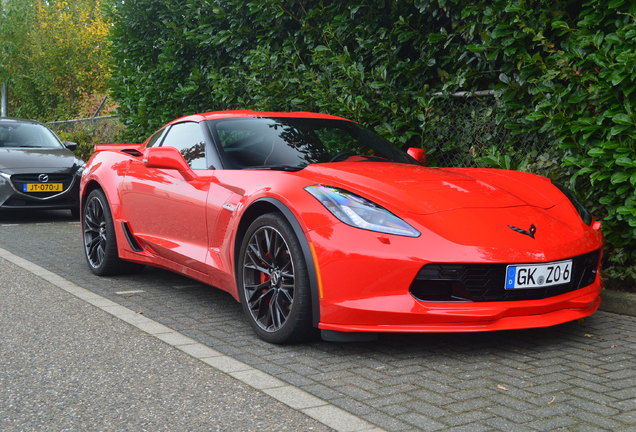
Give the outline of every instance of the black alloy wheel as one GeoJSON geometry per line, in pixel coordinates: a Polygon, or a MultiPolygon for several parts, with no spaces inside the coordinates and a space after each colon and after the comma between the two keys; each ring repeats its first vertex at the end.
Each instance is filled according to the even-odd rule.
{"type": "Polygon", "coordinates": [[[239,293],[245,314],[259,337],[271,343],[285,343],[296,342],[307,339],[313,331],[311,324],[311,303],[307,269],[300,244],[291,227],[283,217],[277,214],[271,213],[257,218],[250,226],[243,240],[240,252],[238,275],[239,285],[239,293]]]}
{"type": "Polygon", "coordinates": [[[95,189],[88,195],[83,211],[82,224],[85,256],[90,269],[95,274],[102,276],[129,273],[141,270],[144,266],[142,265],[121,260],[118,256],[116,237],[112,217],[107,199],[101,190],[95,189]]]}

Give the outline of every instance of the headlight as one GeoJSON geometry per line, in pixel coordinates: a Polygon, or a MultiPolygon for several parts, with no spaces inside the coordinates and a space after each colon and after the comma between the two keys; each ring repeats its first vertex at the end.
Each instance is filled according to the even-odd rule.
{"type": "Polygon", "coordinates": [[[592,216],[586,208],[578,200],[570,190],[559,184],[553,182],[554,185],[568,198],[575,208],[585,224],[590,225],[592,221],[592,216]]]}
{"type": "Polygon", "coordinates": [[[76,171],[76,175],[81,176],[85,167],[86,163],[82,160],[77,158],[75,160],[75,165],[78,167],[76,171]]]}
{"type": "Polygon", "coordinates": [[[417,237],[421,234],[415,229],[401,219],[382,207],[364,198],[342,189],[321,185],[312,185],[304,189],[311,194],[319,201],[336,217],[341,221],[348,225],[367,230],[410,237],[417,237]]]}

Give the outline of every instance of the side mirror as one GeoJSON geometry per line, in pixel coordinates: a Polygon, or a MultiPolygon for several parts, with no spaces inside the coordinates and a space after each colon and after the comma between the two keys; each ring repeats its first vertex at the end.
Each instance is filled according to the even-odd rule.
{"type": "Polygon", "coordinates": [[[177,170],[183,176],[186,181],[192,181],[196,176],[181,154],[175,147],[152,147],[150,148],[146,148],[143,155],[143,162],[148,168],[171,169],[177,170]]]}
{"type": "Polygon", "coordinates": [[[417,161],[422,164],[426,164],[426,152],[424,149],[411,147],[407,149],[407,153],[417,161]]]}
{"type": "Polygon", "coordinates": [[[78,144],[74,142],[66,141],[63,143],[65,147],[72,151],[74,151],[78,146],[78,144]]]}

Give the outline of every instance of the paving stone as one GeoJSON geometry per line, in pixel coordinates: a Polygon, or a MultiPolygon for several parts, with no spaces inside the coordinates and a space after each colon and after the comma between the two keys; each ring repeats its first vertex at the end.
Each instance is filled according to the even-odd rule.
{"type": "Polygon", "coordinates": [[[528,423],[527,426],[528,426],[538,431],[542,431],[551,432],[559,429],[560,428],[569,428],[578,422],[570,417],[551,417],[553,418],[543,419],[528,423]]]}
{"type": "Polygon", "coordinates": [[[386,415],[379,412],[374,412],[364,417],[372,423],[377,425],[389,431],[404,431],[410,428],[408,424],[403,422],[399,420],[394,416],[386,415]]]}
{"type": "Polygon", "coordinates": [[[526,412],[531,415],[537,418],[547,418],[557,416],[566,416],[571,414],[581,408],[573,406],[571,402],[566,403],[558,402],[550,402],[545,405],[534,409],[527,410],[526,412]]]}
{"type": "Polygon", "coordinates": [[[361,416],[367,415],[375,411],[375,409],[364,403],[352,398],[348,397],[342,397],[344,398],[330,400],[330,403],[351,413],[356,415],[361,416]]]}
{"type": "Polygon", "coordinates": [[[636,411],[636,397],[632,396],[630,399],[622,400],[614,402],[609,403],[608,406],[613,407],[617,409],[622,412],[625,412],[636,411]]]}
{"type": "Polygon", "coordinates": [[[625,426],[622,423],[611,418],[597,415],[593,413],[583,411],[579,411],[574,413],[573,417],[577,417],[587,423],[607,429],[612,431],[616,430],[620,427],[625,426]]]}
{"type": "Polygon", "coordinates": [[[494,417],[483,421],[486,424],[494,431],[511,432],[535,432],[537,430],[524,425],[516,423],[508,419],[501,417],[494,417]]]}
{"type": "Polygon", "coordinates": [[[477,410],[482,409],[486,407],[490,407],[493,405],[493,401],[485,398],[477,397],[475,398],[466,400],[446,405],[443,405],[445,409],[458,413],[473,410],[477,410]]]}
{"type": "Polygon", "coordinates": [[[374,392],[377,390],[382,388],[382,385],[379,383],[365,378],[354,374],[345,377],[340,381],[351,384],[369,391],[374,392]]]}
{"type": "Polygon", "coordinates": [[[279,378],[284,380],[293,385],[301,387],[306,387],[315,384],[315,381],[299,374],[295,372],[290,372],[288,368],[285,372],[278,375],[279,378]]]}
{"type": "Polygon", "coordinates": [[[453,427],[445,430],[445,432],[481,432],[490,431],[491,429],[490,427],[481,423],[472,423],[464,425],[453,427]]]}
{"type": "Polygon", "coordinates": [[[598,426],[587,424],[579,424],[577,425],[568,427],[569,431],[570,432],[607,432],[607,429],[598,427],[598,426]]]}
{"type": "Polygon", "coordinates": [[[620,381],[628,379],[633,379],[636,375],[636,370],[628,366],[627,368],[605,374],[606,379],[614,380],[618,380],[620,381]]]}
{"type": "Polygon", "coordinates": [[[572,388],[570,384],[563,382],[556,382],[548,384],[532,386],[527,389],[536,394],[552,394],[556,393],[572,388]]]}
{"type": "Polygon", "coordinates": [[[499,417],[512,421],[516,423],[528,423],[536,420],[536,417],[526,412],[513,409],[503,406],[496,405],[494,406],[489,406],[487,409],[488,412],[499,417]]]}
{"type": "Polygon", "coordinates": [[[491,396],[497,394],[497,385],[495,382],[491,382],[487,387],[477,388],[472,389],[468,390],[462,390],[447,394],[456,400],[464,400],[473,398],[478,397],[486,397],[491,396]]]}
{"type": "Polygon", "coordinates": [[[492,413],[488,413],[484,411],[470,411],[470,412],[459,414],[455,414],[439,418],[438,420],[450,426],[454,426],[467,425],[486,419],[493,417],[492,413]]]}
{"type": "Polygon", "coordinates": [[[321,384],[314,384],[310,385],[302,386],[302,389],[312,394],[317,397],[324,399],[328,401],[330,400],[342,398],[344,395],[340,392],[335,389],[330,388],[321,384]]]}
{"type": "Polygon", "coordinates": [[[386,387],[380,389],[376,389],[374,392],[379,395],[389,395],[399,393],[409,392],[413,390],[417,389],[417,387],[413,385],[407,384],[403,384],[399,385],[386,387]]]}
{"type": "Polygon", "coordinates": [[[635,425],[636,423],[636,410],[629,412],[624,412],[613,416],[614,419],[626,424],[635,425]]]}
{"type": "Polygon", "coordinates": [[[341,386],[334,387],[335,389],[343,394],[348,396],[356,400],[366,400],[371,398],[375,396],[374,394],[366,391],[356,386],[349,384],[341,386]]]}
{"type": "Polygon", "coordinates": [[[575,388],[569,393],[578,398],[584,398],[597,403],[603,404],[607,404],[618,399],[623,399],[631,397],[635,397],[634,396],[636,392],[630,390],[607,393],[599,393],[582,388],[575,388]],[[621,397],[616,395],[624,395],[627,397],[621,397]]]}
{"type": "Polygon", "coordinates": [[[455,399],[449,397],[439,393],[428,390],[418,390],[418,391],[409,392],[413,397],[426,402],[433,405],[442,406],[456,402],[455,399]]]}
{"type": "Polygon", "coordinates": [[[605,405],[607,404],[593,402],[585,399],[578,399],[576,398],[569,401],[568,403],[574,407],[579,410],[583,410],[594,414],[603,416],[612,417],[620,413],[618,409],[605,405]]]}
{"type": "Polygon", "coordinates": [[[402,420],[415,426],[422,431],[436,431],[445,429],[447,427],[441,423],[436,421],[431,418],[418,413],[409,413],[407,414],[398,415],[398,419],[402,420]]]}
{"type": "Polygon", "coordinates": [[[366,400],[365,403],[375,407],[382,407],[388,405],[396,404],[406,402],[411,400],[414,398],[408,393],[400,393],[391,395],[366,400]]]}
{"type": "Polygon", "coordinates": [[[403,405],[417,413],[425,415],[432,418],[438,418],[446,416],[452,415],[452,413],[440,407],[421,401],[410,401],[403,404],[403,405]]]}
{"type": "Polygon", "coordinates": [[[385,405],[387,406],[383,406],[379,407],[380,410],[385,413],[389,415],[395,416],[399,414],[403,414],[411,411],[411,409],[406,407],[403,405],[385,405]]]}
{"type": "Polygon", "coordinates": [[[520,399],[512,395],[507,392],[503,392],[492,396],[491,395],[488,399],[495,402],[500,405],[506,407],[519,411],[525,411],[530,410],[536,408],[536,405],[525,400],[520,399]]]}

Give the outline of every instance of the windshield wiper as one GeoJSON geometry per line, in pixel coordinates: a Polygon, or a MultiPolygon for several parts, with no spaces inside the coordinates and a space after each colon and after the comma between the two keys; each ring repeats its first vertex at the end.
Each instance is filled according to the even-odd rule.
{"type": "Polygon", "coordinates": [[[287,165],[282,164],[278,165],[273,165],[253,166],[247,167],[244,169],[267,170],[275,170],[291,172],[295,172],[301,170],[307,166],[306,164],[300,165],[287,165]]]}

